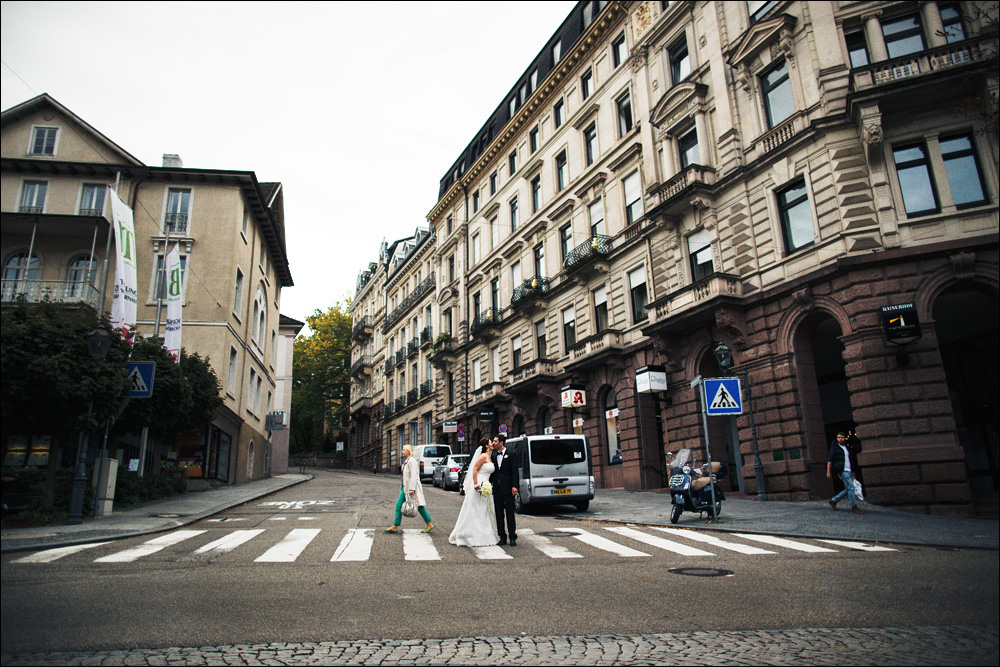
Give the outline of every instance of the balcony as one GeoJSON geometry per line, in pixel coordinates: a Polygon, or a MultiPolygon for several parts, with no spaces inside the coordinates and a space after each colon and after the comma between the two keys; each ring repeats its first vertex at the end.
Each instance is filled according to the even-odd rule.
{"type": "Polygon", "coordinates": [[[569,252],[562,263],[567,274],[577,274],[584,280],[597,273],[606,273],[608,269],[608,257],[613,248],[612,237],[603,235],[595,235],[569,252]]]}
{"type": "Polygon", "coordinates": [[[490,382],[471,392],[471,403],[476,404],[487,402],[499,397],[504,397],[505,393],[505,388],[502,382],[490,382]]]}
{"type": "Polygon", "coordinates": [[[435,285],[435,274],[431,273],[427,278],[416,287],[413,291],[404,298],[400,304],[385,319],[383,326],[383,333],[387,332],[393,323],[397,321],[422,297],[433,289],[435,285]]]}
{"type": "Polygon", "coordinates": [[[79,215],[83,216],[94,217],[103,217],[103,209],[87,208],[81,208],[79,211],[79,215]]]}
{"type": "Polygon", "coordinates": [[[995,58],[995,36],[971,39],[868,65],[851,70],[851,93],[859,93],[871,89],[903,81],[912,82],[916,79],[926,80],[936,73],[951,70],[973,64],[988,65],[991,55],[995,58]]]}
{"type": "Polygon", "coordinates": [[[352,329],[352,339],[361,339],[370,338],[374,332],[374,327],[372,318],[370,315],[366,315],[357,322],[352,329]]]}
{"type": "Polygon", "coordinates": [[[2,281],[2,302],[6,304],[16,302],[20,297],[29,303],[39,303],[45,301],[68,304],[83,303],[99,311],[100,291],[88,282],[68,281],[47,281],[24,279],[6,279],[2,281]]]}
{"type": "Polygon", "coordinates": [[[357,377],[363,375],[371,375],[372,369],[372,355],[363,355],[353,363],[351,367],[350,373],[352,377],[357,377]]]}
{"type": "Polygon", "coordinates": [[[406,352],[405,348],[401,348],[395,352],[394,359],[394,365],[398,366],[402,364],[405,360],[406,356],[406,352]]]}
{"type": "Polygon", "coordinates": [[[507,392],[513,394],[537,394],[538,385],[543,382],[556,382],[557,366],[556,362],[546,359],[537,359],[533,361],[528,362],[513,370],[509,374],[510,379],[507,388],[507,392]]]}
{"type": "Polygon", "coordinates": [[[457,341],[446,334],[441,334],[438,339],[433,345],[433,349],[430,358],[433,365],[439,369],[444,369],[449,362],[453,361],[456,355],[457,341]],[[449,336],[444,338],[445,335],[449,336]]]}
{"type": "Polygon", "coordinates": [[[396,412],[394,408],[394,404],[391,400],[385,402],[383,408],[383,418],[386,419],[390,418],[396,412]]]}
{"type": "Polygon", "coordinates": [[[386,375],[391,372],[395,365],[395,361],[393,356],[389,354],[389,356],[385,362],[384,371],[386,375]]]}
{"type": "Polygon", "coordinates": [[[433,381],[429,380],[419,385],[419,398],[422,399],[430,397],[433,393],[433,381]]]}
{"type": "Polygon", "coordinates": [[[412,406],[420,399],[420,395],[419,388],[413,388],[407,392],[406,397],[406,405],[412,406]]]}
{"type": "Polygon", "coordinates": [[[499,309],[489,308],[476,316],[470,326],[470,335],[484,339],[492,339],[498,337],[501,332],[501,324],[504,314],[504,309],[499,309]]]}
{"type": "Polygon", "coordinates": [[[371,396],[361,396],[352,400],[350,408],[352,414],[362,411],[370,410],[372,401],[371,396]]]}
{"type": "Polygon", "coordinates": [[[40,215],[43,213],[44,207],[40,206],[33,206],[21,205],[18,212],[22,214],[40,215]]]}
{"type": "Polygon", "coordinates": [[[695,327],[715,322],[716,306],[741,303],[743,298],[741,279],[735,275],[716,273],[698,282],[675,291],[662,298],[648,304],[649,324],[642,329],[644,334],[688,331],[695,327]]]}
{"type": "Polygon", "coordinates": [[[514,289],[510,303],[511,310],[529,314],[546,309],[551,283],[549,278],[542,276],[534,276],[514,289]]]}
{"type": "Polygon", "coordinates": [[[415,355],[419,352],[420,346],[420,342],[418,337],[413,337],[407,344],[407,356],[411,357],[415,355]]]}
{"type": "Polygon", "coordinates": [[[569,348],[569,360],[565,366],[566,370],[581,370],[605,365],[610,357],[621,356],[623,349],[623,337],[621,331],[609,329],[581,340],[569,348]]]}
{"type": "Polygon", "coordinates": [[[433,344],[433,331],[431,326],[427,326],[421,331],[420,336],[420,348],[433,344]]]}
{"type": "Polygon", "coordinates": [[[186,233],[188,228],[188,213],[166,213],[164,221],[164,232],[173,234],[178,233],[186,233]]]}
{"type": "Polygon", "coordinates": [[[407,404],[407,399],[404,395],[399,397],[394,400],[394,412],[398,413],[404,410],[407,404]]]}
{"type": "Polygon", "coordinates": [[[715,182],[715,169],[697,164],[692,164],[655,190],[652,194],[657,202],[656,213],[665,213],[671,215],[678,215],[691,208],[690,198],[696,192],[707,192],[715,182]]]}

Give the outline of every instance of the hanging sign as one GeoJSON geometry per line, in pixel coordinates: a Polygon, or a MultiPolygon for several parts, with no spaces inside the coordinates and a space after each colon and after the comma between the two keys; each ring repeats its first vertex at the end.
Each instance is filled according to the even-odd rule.
{"type": "Polygon", "coordinates": [[[906,345],[919,340],[922,336],[917,310],[915,303],[911,302],[895,305],[883,306],[880,310],[880,322],[887,344],[900,345],[906,345]]]}
{"type": "Polygon", "coordinates": [[[562,396],[561,404],[563,408],[569,408],[582,407],[586,406],[586,394],[584,385],[571,384],[561,388],[562,396]]]}
{"type": "Polygon", "coordinates": [[[667,390],[667,382],[665,368],[662,366],[648,365],[636,369],[636,389],[638,393],[654,393],[667,390]]]}

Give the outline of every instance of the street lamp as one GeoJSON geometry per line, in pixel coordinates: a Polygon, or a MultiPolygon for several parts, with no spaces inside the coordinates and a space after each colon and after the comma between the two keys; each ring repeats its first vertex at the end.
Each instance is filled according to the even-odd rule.
{"type": "MultiPolygon", "coordinates": [[[[83,506],[87,477],[86,472],[87,444],[89,437],[89,430],[87,433],[81,432],[78,447],[78,458],[74,475],[68,512],[67,525],[80,525],[83,521],[83,506]]],[[[110,349],[112,341],[112,334],[104,327],[99,325],[85,335],[87,341],[89,355],[94,359],[100,359],[105,357],[110,349]]],[[[93,398],[88,405],[88,422],[93,408],[93,398]]]]}
{"type": "Polygon", "coordinates": [[[714,351],[718,364],[723,373],[734,372],[741,378],[747,389],[747,397],[749,410],[754,458],[754,466],[757,490],[757,499],[764,502],[768,499],[766,494],[763,470],[758,444],[754,417],[752,393],[752,389],[749,379],[748,371],[738,372],[730,369],[733,362],[732,351],[724,342],[720,341],[714,351]]]}

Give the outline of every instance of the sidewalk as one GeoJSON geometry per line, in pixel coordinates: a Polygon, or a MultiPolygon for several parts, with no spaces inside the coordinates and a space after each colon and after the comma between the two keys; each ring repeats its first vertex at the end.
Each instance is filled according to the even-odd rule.
{"type": "MultiPolygon", "coordinates": [[[[710,516],[684,512],[676,527],[809,538],[836,539],[955,548],[1000,549],[1000,521],[949,517],[913,513],[861,503],[864,515],[850,514],[843,502],[840,511],[832,511],[825,500],[797,502],[777,501],[762,502],[745,498],[726,498],[718,523],[711,523],[710,516]]],[[[287,474],[268,479],[185,494],[85,521],[76,527],[58,524],[34,528],[5,528],[0,537],[0,552],[26,551],[102,541],[171,530],[312,478],[310,474],[287,474]]],[[[670,526],[670,494],[599,488],[586,513],[571,511],[547,515],[571,520],[670,526]]],[[[363,474],[370,477],[370,472],[341,470],[330,474],[363,474]]]]}
{"type": "Polygon", "coordinates": [[[123,510],[115,510],[108,516],[85,519],[81,525],[56,524],[27,528],[4,528],[0,536],[0,553],[41,549],[104,541],[171,530],[200,520],[208,516],[311,479],[312,475],[286,474],[266,479],[188,493],[123,510]]]}
{"type": "MultiPolygon", "coordinates": [[[[723,503],[718,523],[712,523],[710,514],[683,513],[675,527],[825,539],[835,539],[955,548],[977,548],[997,550],[1000,546],[1000,520],[963,518],[921,514],[863,503],[858,503],[865,515],[852,515],[846,502],[841,503],[837,511],[832,510],[826,500],[804,501],[758,501],[754,498],[727,498],[723,503]]],[[[663,526],[670,526],[671,498],[669,493],[638,492],[615,489],[598,489],[587,513],[568,512],[559,516],[571,519],[663,526]]]]}

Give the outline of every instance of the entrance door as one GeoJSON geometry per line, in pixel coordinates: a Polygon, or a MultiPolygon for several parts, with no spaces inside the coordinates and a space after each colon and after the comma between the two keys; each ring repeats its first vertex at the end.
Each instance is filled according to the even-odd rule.
{"type": "Polygon", "coordinates": [[[998,488],[998,378],[1000,340],[998,336],[998,297],[972,288],[951,289],[939,297],[934,305],[933,314],[940,352],[946,375],[959,441],[964,450],[968,477],[975,505],[996,505],[998,488]]]}

